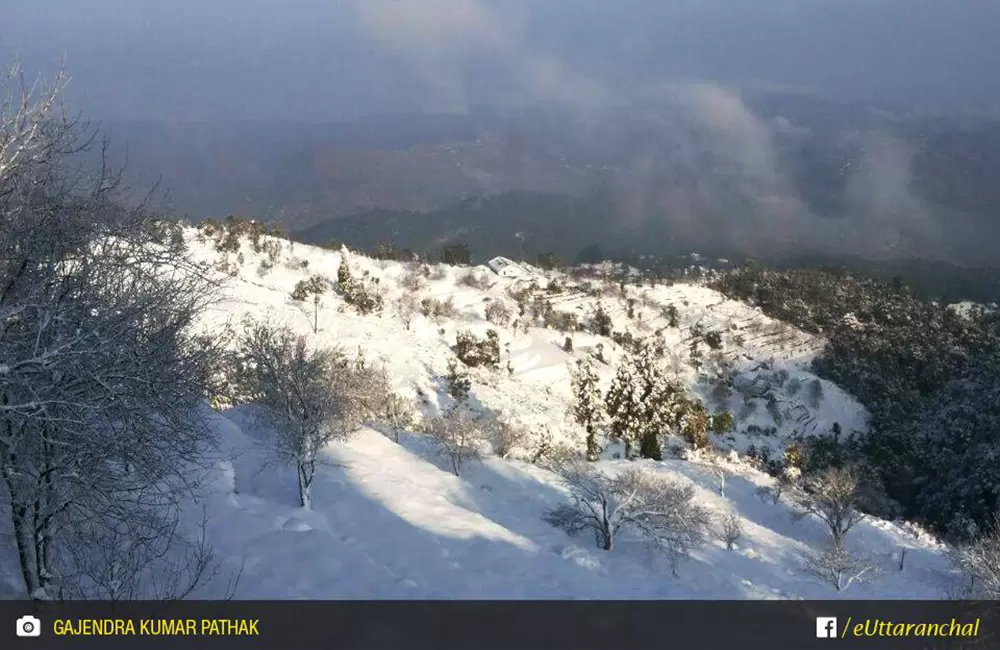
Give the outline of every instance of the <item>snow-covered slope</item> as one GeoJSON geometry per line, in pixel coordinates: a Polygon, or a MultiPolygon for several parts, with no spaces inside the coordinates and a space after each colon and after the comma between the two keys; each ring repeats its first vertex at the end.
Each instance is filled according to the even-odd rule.
{"type": "MultiPolygon", "coordinates": [[[[746,463],[742,454],[750,444],[778,449],[789,436],[826,432],[837,422],[845,431],[866,429],[864,409],[836,386],[817,380],[807,368],[823,342],[696,284],[635,288],[624,298],[613,281],[600,299],[575,288],[551,293],[554,308],[586,317],[600,301],[618,330],[642,335],[661,330],[669,351],[664,363],[715,409],[727,406],[739,417],[733,433],[713,440],[717,447],[730,449],[724,495],[715,469],[702,460],[635,461],[696,488],[696,500],[720,515],[735,510],[744,520],[744,533],[733,551],[714,539],[681,566],[679,576],[637,540],[622,539],[612,553],[597,549],[589,536],[573,537],[543,521],[544,513],[567,498],[558,477],[526,461],[487,457],[455,477],[424,436],[404,433],[399,445],[369,428],[325,450],[314,488],[311,512],[297,507],[295,472],[272,463],[256,440],[267,433],[255,429],[242,407],[214,414],[222,444],[207,499],[209,541],[228,569],[242,568],[238,598],[941,598],[953,578],[943,546],[910,526],[870,519],[851,532],[850,546],[881,569],[878,577],[840,592],[803,570],[805,556],[823,543],[825,531],[814,517],[796,521],[784,500],[774,505],[757,494],[774,480],[746,463]],[[700,358],[691,360],[692,327],[721,336],[717,352],[700,342],[700,358]],[[710,378],[716,366],[733,368],[733,387],[722,389],[710,378]],[[677,310],[677,327],[670,327],[665,309],[672,304],[677,310]],[[900,552],[906,549],[905,569],[898,570],[900,552]],[[628,295],[634,298],[632,319],[628,317],[628,295]]],[[[496,328],[483,317],[488,300],[509,300],[508,289],[527,286],[526,278],[501,278],[484,267],[475,271],[487,280],[475,288],[462,280],[470,269],[436,267],[418,291],[403,279],[412,271],[404,264],[285,242],[272,269],[259,268],[266,255],[254,253],[245,241],[239,264],[232,253],[223,299],[207,315],[205,325],[213,329],[248,315],[291,326],[319,345],[335,345],[387,366],[397,390],[431,415],[444,403],[441,382],[457,331],[499,329],[506,370],[472,370],[474,402],[583,449],[583,434],[566,415],[571,402],[570,376],[576,361],[601,344],[608,364],[598,368],[607,383],[624,351],[609,339],[575,331],[572,352],[562,350],[566,334],[547,329],[496,328]],[[315,274],[334,279],[344,253],[356,273],[378,278],[386,306],[382,315],[361,316],[332,291],[323,296],[314,333],[312,305],[289,298],[295,283],[315,274]],[[437,322],[417,314],[408,328],[392,306],[405,291],[455,303],[457,316],[437,322]]],[[[188,232],[196,256],[214,264],[223,259],[211,240],[188,232]]],[[[569,287],[575,281],[558,273],[529,269],[543,290],[552,278],[569,287]]],[[[610,447],[603,467],[612,473],[623,465],[610,447]]]]}

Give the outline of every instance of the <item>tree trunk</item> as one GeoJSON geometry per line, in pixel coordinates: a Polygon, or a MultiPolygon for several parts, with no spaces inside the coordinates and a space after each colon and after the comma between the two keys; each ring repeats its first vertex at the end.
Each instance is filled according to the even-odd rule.
{"type": "MultiPolygon", "coordinates": [[[[29,550],[34,547],[31,543],[31,531],[27,530],[28,526],[27,517],[27,506],[17,501],[17,493],[16,484],[13,478],[13,469],[18,461],[16,456],[12,453],[7,453],[0,461],[0,465],[3,469],[3,478],[8,494],[11,511],[11,520],[22,578],[29,596],[36,591],[39,586],[37,577],[29,550]]],[[[8,422],[5,431],[9,437],[14,435],[8,422]]],[[[6,404],[7,400],[3,398],[0,403],[6,404]]]]}
{"type": "Polygon", "coordinates": [[[632,456],[632,441],[628,438],[624,438],[625,452],[625,460],[631,460],[632,456]]]}
{"type": "Polygon", "coordinates": [[[600,451],[596,439],[596,431],[591,427],[587,427],[587,438],[586,442],[587,446],[587,461],[594,462],[598,460],[600,451]]]}
{"type": "Polygon", "coordinates": [[[313,480],[314,470],[314,464],[310,461],[300,461],[298,464],[298,480],[300,503],[300,507],[307,510],[311,510],[311,485],[313,480]]]}

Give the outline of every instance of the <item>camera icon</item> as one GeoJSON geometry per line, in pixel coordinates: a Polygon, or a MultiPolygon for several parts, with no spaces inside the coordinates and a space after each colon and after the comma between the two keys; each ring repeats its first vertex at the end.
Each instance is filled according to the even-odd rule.
{"type": "Polygon", "coordinates": [[[41,621],[34,616],[26,615],[16,620],[16,635],[19,637],[39,637],[41,632],[41,621]]]}

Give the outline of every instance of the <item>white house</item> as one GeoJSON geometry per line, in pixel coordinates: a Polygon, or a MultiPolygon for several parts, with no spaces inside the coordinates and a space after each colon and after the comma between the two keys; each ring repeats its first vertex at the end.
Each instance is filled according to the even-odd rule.
{"type": "Polygon", "coordinates": [[[513,278],[524,278],[530,275],[522,266],[510,259],[503,257],[496,257],[487,262],[487,266],[498,275],[502,277],[513,278]]]}

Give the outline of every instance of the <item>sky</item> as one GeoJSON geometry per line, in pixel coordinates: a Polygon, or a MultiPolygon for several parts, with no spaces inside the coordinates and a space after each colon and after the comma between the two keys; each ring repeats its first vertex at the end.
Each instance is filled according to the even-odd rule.
{"type": "Polygon", "coordinates": [[[272,119],[320,121],[380,112],[463,109],[466,105],[541,100],[585,104],[608,101],[628,89],[663,83],[708,82],[729,86],[787,87],[845,100],[981,111],[1000,107],[1000,40],[994,37],[1000,21],[1000,3],[993,0],[511,0],[87,0],[0,0],[0,59],[19,58],[28,74],[65,65],[71,77],[70,99],[94,118],[177,120],[272,119]]]}

